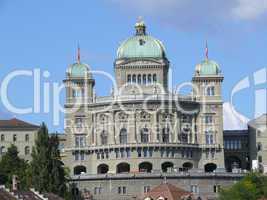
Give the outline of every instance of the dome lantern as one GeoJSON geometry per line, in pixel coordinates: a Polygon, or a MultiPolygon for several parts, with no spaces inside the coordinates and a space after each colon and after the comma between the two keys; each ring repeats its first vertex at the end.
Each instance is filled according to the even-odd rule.
{"type": "Polygon", "coordinates": [[[135,23],[136,35],[146,35],[146,26],[143,20],[140,18],[136,24],[135,23]]]}

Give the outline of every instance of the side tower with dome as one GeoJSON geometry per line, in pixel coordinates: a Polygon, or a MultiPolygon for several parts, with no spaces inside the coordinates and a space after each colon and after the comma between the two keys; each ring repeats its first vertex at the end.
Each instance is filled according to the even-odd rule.
{"type": "Polygon", "coordinates": [[[199,167],[204,166],[212,168],[216,168],[215,164],[216,162],[217,167],[223,169],[225,168],[224,160],[223,139],[223,110],[222,91],[222,87],[223,76],[220,69],[219,65],[214,61],[208,58],[208,48],[206,45],[206,58],[200,64],[196,65],[195,72],[192,81],[194,88],[194,95],[199,103],[200,105],[200,110],[197,121],[198,127],[198,131],[200,134],[200,143],[203,144],[202,149],[202,157],[199,163],[199,167]]]}

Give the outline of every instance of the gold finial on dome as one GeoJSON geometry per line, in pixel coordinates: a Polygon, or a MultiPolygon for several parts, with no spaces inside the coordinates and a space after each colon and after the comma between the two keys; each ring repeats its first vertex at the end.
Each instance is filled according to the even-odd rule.
{"type": "Polygon", "coordinates": [[[136,35],[146,35],[146,27],[142,16],[139,16],[136,25],[135,23],[136,35]]]}

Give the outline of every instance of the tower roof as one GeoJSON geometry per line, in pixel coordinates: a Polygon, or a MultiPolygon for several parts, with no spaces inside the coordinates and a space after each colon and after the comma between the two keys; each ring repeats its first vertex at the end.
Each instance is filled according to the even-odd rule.
{"type": "Polygon", "coordinates": [[[80,48],[78,44],[77,53],[77,54],[76,58],[77,56],[76,60],[77,59],[76,63],[73,64],[69,66],[69,67],[67,71],[71,77],[80,78],[82,78],[87,77],[92,78],[92,76],[90,72],[91,71],[89,65],[84,63],[81,63],[80,58],[80,48]]]}

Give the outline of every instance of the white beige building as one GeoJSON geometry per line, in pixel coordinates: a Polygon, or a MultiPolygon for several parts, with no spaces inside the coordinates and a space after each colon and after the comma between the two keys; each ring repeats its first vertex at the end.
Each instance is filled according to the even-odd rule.
{"type": "Polygon", "coordinates": [[[4,120],[0,120],[0,158],[5,152],[6,154],[7,149],[13,144],[18,147],[19,155],[20,157],[26,160],[31,160],[31,154],[33,145],[34,146],[37,135],[39,128],[39,126],[35,125],[13,118],[14,119],[4,120]]]}

